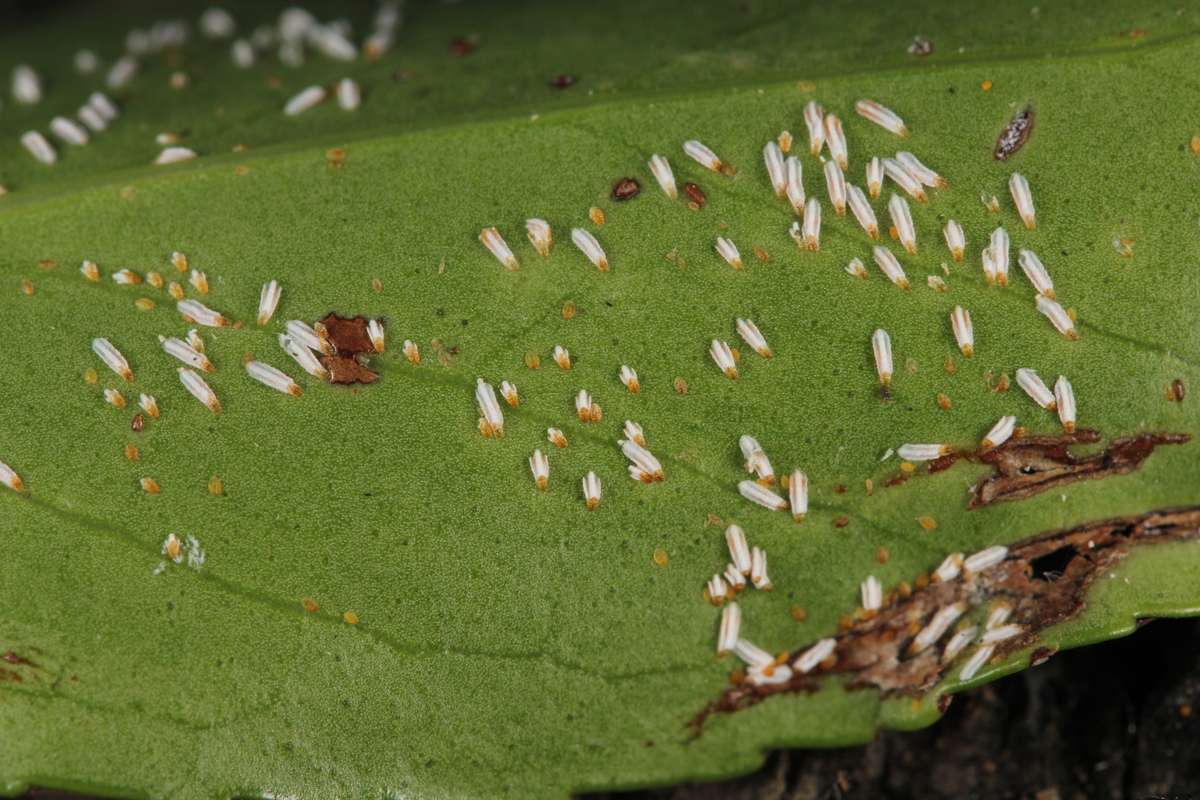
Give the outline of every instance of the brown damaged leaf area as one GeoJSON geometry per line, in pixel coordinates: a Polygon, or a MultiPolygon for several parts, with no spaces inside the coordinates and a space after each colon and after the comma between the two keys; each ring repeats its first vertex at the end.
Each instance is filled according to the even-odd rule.
{"type": "MultiPolygon", "coordinates": [[[[858,620],[837,636],[833,655],[807,674],[794,674],[789,682],[770,686],[736,685],[707,707],[689,724],[698,736],[707,717],[713,713],[731,713],[750,707],[773,695],[817,691],[823,677],[845,675],[848,689],[875,689],[885,696],[918,695],[930,690],[957,668],[966,654],[944,663],[941,656],[945,645],[954,632],[953,626],[929,647],[918,653],[912,653],[914,638],[939,610],[960,602],[977,609],[1001,600],[1013,609],[1009,622],[1022,625],[1022,633],[998,643],[991,662],[999,662],[1011,654],[1037,645],[1042,629],[1074,618],[1084,606],[1086,594],[1096,579],[1111,570],[1134,546],[1200,538],[1200,506],[1156,511],[1142,515],[1091,522],[1069,530],[1043,533],[1013,545],[1004,561],[979,573],[959,577],[951,581],[928,584],[905,597],[893,591],[873,618],[858,620]]],[[[1031,652],[1031,665],[1045,661],[1054,651],[1040,646],[1031,652]]],[[[800,651],[789,655],[791,662],[800,651]]]]}
{"type": "Polygon", "coordinates": [[[379,374],[365,366],[359,359],[377,353],[367,330],[368,322],[364,317],[346,318],[330,313],[316,326],[319,331],[323,330],[326,338],[335,350],[335,354],[320,357],[320,363],[329,371],[331,383],[339,384],[372,383],[379,379],[379,374]]]}
{"type": "MultiPolygon", "coordinates": [[[[1188,443],[1192,438],[1189,434],[1151,433],[1113,439],[1102,453],[1084,457],[1077,456],[1067,448],[1074,444],[1094,444],[1102,439],[1097,431],[1080,430],[1060,437],[1038,436],[1014,438],[997,447],[975,451],[960,450],[929,462],[928,473],[933,474],[946,470],[962,459],[991,465],[995,472],[982,478],[970,491],[969,510],[1005,501],[1019,500],[1084,479],[1098,480],[1113,475],[1133,473],[1160,445],[1188,443]]],[[[885,487],[897,486],[915,476],[911,473],[901,473],[884,482],[885,487]]]]}

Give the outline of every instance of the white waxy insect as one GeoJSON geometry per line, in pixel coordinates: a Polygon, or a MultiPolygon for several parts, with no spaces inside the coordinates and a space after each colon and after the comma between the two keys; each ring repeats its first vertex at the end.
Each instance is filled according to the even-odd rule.
{"type": "Polygon", "coordinates": [[[626,365],[622,365],[619,372],[619,378],[624,385],[633,393],[640,393],[640,385],[636,371],[626,365]]]}
{"type": "Polygon", "coordinates": [[[15,471],[5,463],[0,462],[0,481],[14,490],[20,492],[24,491],[25,487],[23,481],[15,471]]]}
{"type": "Polygon", "coordinates": [[[166,147],[153,161],[153,165],[164,165],[176,163],[196,158],[198,154],[193,150],[187,147],[166,147]]]}
{"type": "Polygon", "coordinates": [[[231,50],[231,57],[235,66],[241,69],[245,69],[251,67],[255,62],[255,52],[251,43],[245,39],[238,39],[232,43],[231,50]]]}
{"type": "Polygon", "coordinates": [[[963,570],[969,573],[977,573],[1000,563],[1008,556],[1008,547],[998,545],[983,550],[964,559],[963,570]]]}
{"type": "Polygon", "coordinates": [[[860,585],[860,591],[863,610],[869,612],[878,611],[882,605],[882,587],[879,581],[872,575],[860,585]]]}
{"type": "Polygon", "coordinates": [[[1018,212],[1026,228],[1032,231],[1036,229],[1036,221],[1033,200],[1028,181],[1024,176],[1018,173],[1013,173],[1010,178],[1009,187],[1018,212]]]}
{"type": "Polygon", "coordinates": [[[871,239],[879,239],[878,223],[874,212],[862,190],[855,186],[849,184],[847,190],[850,209],[861,226],[871,239]]]}
{"type": "Polygon", "coordinates": [[[981,257],[982,267],[987,284],[992,285],[996,285],[996,270],[989,247],[981,252],[981,257]]]}
{"type": "Polygon", "coordinates": [[[843,172],[848,168],[848,157],[846,140],[840,119],[834,115],[828,114],[824,118],[825,135],[831,157],[838,165],[843,172]]]}
{"type": "Polygon", "coordinates": [[[113,101],[104,94],[100,92],[93,92],[89,97],[88,104],[108,122],[115,120],[119,115],[119,110],[113,101]]]}
{"type": "Polygon", "coordinates": [[[777,198],[782,200],[786,197],[787,185],[787,174],[783,153],[778,143],[772,141],[765,146],[763,153],[769,179],[774,189],[777,198]]]}
{"type": "Polygon", "coordinates": [[[866,100],[856,101],[855,108],[858,114],[872,122],[899,136],[907,138],[910,134],[900,117],[889,109],[874,101],[866,100]]]}
{"type": "Polygon", "coordinates": [[[832,161],[827,161],[824,166],[824,171],[829,197],[837,215],[841,217],[845,216],[847,197],[847,187],[844,174],[837,164],[832,161]]]}
{"type": "Polygon", "coordinates": [[[785,510],[788,506],[788,501],[776,494],[771,490],[752,480],[743,480],[738,485],[739,492],[747,499],[769,509],[776,510],[785,510]]]}
{"type": "Polygon", "coordinates": [[[332,23],[327,25],[319,25],[312,28],[307,36],[307,41],[316,49],[328,57],[344,61],[354,60],[358,54],[357,48],[349,39],[341,28],[332,23]]]}
{"type": "Polygon", "coordinates": [[[624,455],[640,470],[650,476],[653,480],[661,482],[666,479],[660,462],[647,450],[636,442],[631,440],[619,440],[624,455]]]}
{"type": "Polygon", "coordinates": [[[124,408],[126,405],[126,400],[120,391],[115,389],[105,389],[105,395],[106,401],[119,408],[124,408]]]}
{"type": "Polygon", "coordinates": [[[588,510],[594,510],[598,505],[601,495],[601,484],[594,472],[589,471],[582,481],[583,490],[588,510]]]}
{"type": "Polygon", "coordinates": [[[1016,371],[1017,383],[1025,392],[1041,406],[1048,410],[1054,410],[1058,407],[1054,395],[1037,375],[1035,371],[1027,368],[1021,368],[1016,371]]]}
{"type": "Polygon", "coordinates": [[[568,445],[567,439],[561,430],[554,428],[547,428],[547,440],[561,448],[566,448],[568,445]]]}
{"type": "Polygon", "coordinates": [[[735,271],[744,271],[744,265],[740,257],[740,253],[732,241],[726,238],[718,236],[715,249],[729,264],[735,271]]]}
{"type": "Polygon", "coordinates": [[[934,444],[903,444],[897,451],[900,458],[906,461],[930,461],[953,453],[954,448],[948,445],[934,444]]]}
{"type": "Polygon", "coordinates": [[[324,100],[327,95],[327,91],[324,87],[314,85],[306,88],[289,99],[284,108],[284,114],[288,116],[296,116],[312,108],[324,100]]]}
{"type": "Polygon", "coordinates": [[[1074,326],[1074,322],[1058,302],[1049,299],[1042,295],[1037,295],[1036,300],[1037,310],[1047,317],[1053,324],[1059,332],[1063,333],[1068,339],[1074,341],[1079,338],[1074,326]]]}
{"type": "Polygon", "coordinates": [[[714,339],[710,348],[710,354],[717,365],[730,379],[737,379],[739,375],[737,367],[731,349],[727,343],[714,339]]]}
{"type": "Polygon", "coordinates": [[[768,667],[774,665],[774,656],[761,648],[744,639],[738,638],[735,642],[731,652],[738,658],[752,667],[768,667]]]}
{"type": "Polygon", "coordinates": [[[106,76],[106,85],[112,89],[120,89],[127,85],[137,74],[139,67],[138,61],[132,56],[127,55],[121,58],[111,66],[106,76]]]}
{"type": "Polygon", "coordinates": [[[352,79],[347,77],[340,80],[337,85],[336,90],[337,101],[342,110],[347,111],[352,111],[357,109],[361,103],[361,89],[358,83],[352,79]]]}
{"type": "Polygon", "coordinates": [[[402,345],[402,349],[409,362],[413,364],[420,364],[420,354],[418,346],[413,341],[406,339],[402,345]]]}
{"type": "Polygon", "coordinates": [[[740,608],[736,602],[730,602],[725,607],[722,614],[719,632],[717,652],[718,658],[723,658],[732,652],[738,640],[742,616],[740,608]]]}
{"type": "Polygon", "coordinates": [[[752,565],[751,553],[748,546],[745,534],[742,528],[735,524],[730,524],[725,533],[725,538],[736,571],[743,575],[749,575],[752,565]]]}
{"type": "Polygon", "coordinates": [[[900,241],[911,257],[916,255],[915,229],[907,200],[897,195],[893,194],[888,203],[888,210],[898,234],[900,241]]]}
{"type": "Polygon", "coordinates": [[[885,389],[890,385],[893,372],[893,364],[892,347],[889,335],[883,329],[877,329],[873,335],[872,342],[874,358],[880,383],[885,389]]]}
{"type": "Polygon", "coordinates": [[[984,438],[981,443],[981,448],[988,449],[997,447],[1007,441],[1012,435],[1015,427],[1016,417],[1012,415],[1002,416],[984,438]]]}
{"type": "Polygon", "coordinates": [[[593,234],[585,229],[581,228],[572,228],[572,241],[602,273],[609,273],[609,264],[605,253],[593,234]]]}
{"type": "Polygon", "coordinates": [[[717,157],[713,151],[697,140],[689,140],[684,143],[683,149],[686,154],[702,165],[714,171],[721,172],[726,168],[721,159],[717,157]]]}
{"type": "Polygon", "coordinates": [[[871,199],[877,199],[880,195],[885,172],[883,164],[879,157],[872,157],[866,168],[866,180],[868,189],[871,199]]]}
{"type": "Polygon", "coordinates": [[[1054,393],[1059,417],[1065,431],[1069,434],[1075,432],[1076,405],[1072,387],[1069,381],[1063,376],[1059,376],[1055,384],[1054,393]]]}
{"type": "Polygon", "coordinates": [[[203,339],[198,333],[196,329],[192,329],[188,331],[186,343],[200,353],[206,353],[206,347],[203,339]]]}
{"type": "Polygon", "coordinates": [[[833,654],[836,648],[837,642],[834,638],[827,638],[818,641],[803,652],[792,663],[792,668],[802,674],[810,672],[833,654]]]}
{"type": "Polygon", "coordinates": [[[925,186],[933,188],[948,188],[948,182],[937,173],[920,162],[915,155],[910,152],[901,151],[896,154],[896,160],[914,177],[925,186]]]}
{"type": "Polygon", "coordinates": [[[928,202],[928,198],[920,182],[897,160],[886,157],[883,161],[883,167],[886,174],[909,195],[921,202],[928,202]]]}
{"type": "Polygon", "coordinates": [[[651,158],[649,165],[652,173],[658,182],[665,194],[672,200],[677,199],[678,195],[674,175],[667,159],[655,153],[651,158]]]}
{"type": "Polygon", "coordinates": [[[994,195],[990,196],[985,192],[980,195],[981,201],[987,210],[993,213],[999,213],[1000,209],[1000,205],[998,200],[994,195]]]}
{"type": "Polygon", "coordinates": [[[23,134],[20,139],[23,146],[40,162],[46,164],[54,164],[57,160],[57,152],[43,134],[33,129],[23,134]]]}
{"type": "Polygon", "coordinates": [[[51,131],[59,138],[71,145],[78,146],[86,145],[91,140],[86,128],[73,120],[60,116],[53,118],[50,124],[51,131]]]}
{"type": "Polygon", "coordinates": [[[490,428],[490,433],[497,438],[504,438],[504,417],[493,387],[482,379],[478,377],[476,389],[476,399],[482,418],[490,428]]]}
{"type": "Polygon", "coordinates": [[[1010,239],[1005,229],[999,227],[992,232],[990,239],[989,250],[996,283],[1004,288],[1008,285],[1008,272],[1010,264],[1010,239]]]}
{"type": "Polygon", "coordinates": [[[517,388],[506,380],[501,382],[500,393],[508,404],[513,407],[519,407],[519,396],[517,388]]]}
{"type": "MultiPolygon", "coordinates": [[[[742,572],[738,571],[734,564],[730,563],[727,566],[723,576],[730,588],[730,592],[731,596],[735,596],[741,592],[746,586],[746,579],[742,572]]],[[[749,569],[747,565],[747,574],[749,569]]],[[[747,550],[747,558],[749,558],[747,550]]]]}
{"type": "Polygon", "coordinates": [[[739,446],[745,460],[744,466],[747,471],[758,474],[760,482],[767,486],[774,485],[775,480],[772,466],[764,451],[754,437],[747,435],[742,435],[739,439],[739,446]]]}
{"type": "Polygon", "coordinates": [[[989,614],[984,626],[984,631],[989,631],[1005,624],[1011,616],[1013,611],[1012,607],[1008,604],[1004,602],[996,602],[989,610],[989,614]]]}
{"type": "Polygon", "coordinates": [[[806,203],[803,224],[803,240],[802,249],[815,253],[819,252],[821,217],[821,207],[819,201],[815,198],[809,198],[806,203]]]}
{"type": "Polygon", "coordinates": [[[1034,286],[1038,293],[1051,300],[1057,300],[1052,281],[1040,259],[1033,251],[1026,249],[1019,249],[1018,262],[1026,276],[1034,286]]]}
{"type": "Polygon", "coordinates": [[[756,588],[763,591],[769,591],[773,589],[773,584],[768,575],[767,568],[767,557],[764,550],[756,546],[751,549],[751,568],[750,575],[751,581],[756,588]]]}
{"type": "Polygon", "coordinates": [[[23,104],[35,104],[41,101],[43,93],[43,89],[41,77],[32,67],[22,64],[14,68],[12,82],[12,92],[14,99],[23,104]]]}
{"type": "Polygon", "coordinates": [[[932,289],[941,293],[946,293],[948,290],[946,283],[940,276],[934,275],[929,275],[927,278],[927,286],[932,289]]]}
{"type": "Polygon", "coordinates": [[[765,686],[785,684],[792,679],[792,670],[786,665],[777,665],[773,664],[764,666],[751,666],[747,668],[745,678],[747,683],[754,686],[765,686]]]}
{"type": "Polygon", "coordinates": [[[480,235],[480,239],[496,258],[503,264],[511,270],[519,270],[519,263],[504,240],[495,228],[485,228],[480,235]]]}
{"type": "Polygon", "coordinates": [[[117,283],[123,285],[136,285],[142,282],[142,276],[127,269],[123,269],[113,274],[113,280],[117,283]]]}
{"type": "Polygon", "coordinates": [[[305,371],[321,380],[327,380],[330,376],[329,371],[323,366],[310,348],[298,344],[285,334],[279,334],[279,341],[281,346],[305,371]]]}
{"type": "Polygon", "coordinates": [[[564,348],[556,345],[553,352],[553,357],[560,368],[564,370],[569,370],[571,366],[569,351],[564,348]]]}
{"type": "Polygon", "coordinates": [[[529,460],[530,467],[537,487],[539,491],[546,491],[548,486],[549,468],[549,462],[545,455],[542,454],[540,450],[535,450],[534,454],[529,460]]]}
{"type": "Polygon", "coordinates": [[[973,626],[958,632],[953,635],[943,651],[941,658],[942,663],[947,663],[955,660],[958,656],[974,639],[978,631],[977,627],[973,626]]]}
{"type": "Polygon", "coordinates": [[[794,521],[798,523],[803,522],[808,510],[808,479],[805,473],[796,469],[791,475],[788,488],[791,509],[794,521]]]}
{"type": "Polygon", "coordinates": [[[92,342],[92,349],[110,369],[127,381],[132,381],[134,377],[127,360],[107,338],[95,338],[92,342]]]}
{"type": "Polygon", "coordinates": [[[624,431],[626,438],[636,442],[645,448],[646,444],[642,426],[630,420],[625,420],[624,431]]]}
{"type": "Polygon", "coordinates": [[[305,61],[305,56],[304,49],[301,43],[297,41],[285,41],[280,44],[277,54],[279,61],[285,65],[291,67],[298,67],[303,65],[305,61]]]}
{"type": "Polygon", "coordinates": [[[575,399],[575,403],[580,421],[585,423],[591,421],[591,410],[594,403],[591,395],[585,390],[581,390],[575,399]]]}
{"type": "Polygon", "coordinates": [[[961,571],[964,558],[962,553],[952,553],[944,559],[932,576],[935,581],[943,583],[951,581],[958,577],[961,571]]]}
{"type": "Polygon", "coordinates": [[[100,275],[99,270],[96,264],[89,260],[84,260],[80,270],[91,282],[96,282],[100,280],[100,275]]]}
{"type": "Polygon", "coordinates": [[[845,269],[848,273],[857,277],[863,280],[869,280],[869,275],[865,268],[863,263],[860,259],[856,257],[849,262],[845,269]]]}
{"type": "Polygon", "coordinates": [[[956,306],[951,314],[952,328],[958,345],[964,357],[969,358],[973,357],[974,353],[973,327],[969,313],[960,306],[956,306]]]}
{"type": "Polygon", "coordinates": [[[526,227],[528,239],[542,258],[548,257],[550,248],[553,242],[552,230],[546,221],[538,218],[531,218],[526,220],[526,227]]]}
{"type": "Polygon", "coordinates": [[[799,217],[804,215],[806,197],[802,181],[803,170],[800,160],[795,156],[790,156],[786,162],[787,179],[786,186],[786,195],[795,212],[799,217]]]}
{"type": "Polygon", "coordinates": [[[755,324],[751,321],[746,319],[738,318],[736,321],[737,330],[745,342],[760,355],[765,358],[771,358],[773,354],[765,339],[755,324]]]}
{"type": "Polygon", "coordinates": [[[892,282],[900,288],[907,291],[912,288],[903,269],[893,253],[884,246],[873,246],[873,257],[875,262],[892,282]]]}
{"type": "Polygon", "coordinates": [[[261,291],[258,315],[258,325],[263,326],[267,324],[274,314],[281,297],[281,289],[275,280],[272,280],[264,285],[261,291]]]}
{"type": "Polygon", "coordinates": [[[385,352],[386,338],[384,327],[379,320],[373,319],[368,321],[366,329],[366,333],[372,344],[374,351],[379,354],[385,352]]]}
{"type": "Polygon", "coordinates": [[[389,29],[377,29],[370,34],[364,41],[363,48],[363,53],[367,58],[372,59],[378,58],[391,49],[395,38],[393,30],[389,29]]]}
{"type": "Polygon", "coordinates": [[[960,224],[956,221],[952,219],[946,225],[944,229],[944,236],[948,247],[954,261],[961,262],[963,258],[965,247],[965,238],[963,230],[960,224]]]}
{"type": "Polygon", "coordinates": [[[287,334],[293,341],[310,349],[328,355],[333,355],[335,351],[333,345],[321,336],[311,327],[302,321],[298,320],[289,320],[286,324],[287,334]]]}
{"type": "Polygon", "coordinates": [[[186,389],[213,412],[217,413],[221,411],[221,406],[218,398],[211,388],[200,375],[184,367],[178,369],[180,379],[186,389]]]}
{"type": "Polygon", "coordinates": [[[995,645],[985,645],[977,650],[966,663],[959,674],[959,679],[963,681],[968,681],[974,678],[978,672],[991,658],[995,650],[995,645]]]}
{"type": "Polygon", "coordinates": [[[294,380],[280,370],[261,361],[252,360],[245,363],[245,368],[250,376],[264,384],[281,392],[295,396],[303,396],[303,390],[294,380]]]}
{"type": "Polygon", "coordinates": [[[157,419],[160,415],[160,410],[156,398],[150,395],[144,393],[140,393],[139,404],[143,411],[153,418],[157,419]]]}
{"type": "Polygon", "coordinates": [[[79,109],[77,114],[80,120],[93,132],[99,132],[107,129],[107,122],[103,116],[94,108],[89,105],[84,105],[79,109]]]}
{"type": "Polygon", "coordinates": [[[729,590],[727,584],[722,575],[718,573],[713,575],[706,584],[706,588],[709,594],[710,602],[715,606],[720,606],[728,594],[729,590]]]}
{"type": "Polygon", "coordinates": [[[967,609],[967,603],[961,601],[939,609],[930,620],[918,633],[909,649],[910,654],[916,654],[922,652],[940,639],[949,628],[967,609]]]}
{"type": "Polygon", "coordinates": [[[215,368],[207,356],[180,339],[173,337],[169,338],[159,336],[165,352],[191,366],[201,369],[206,372],[211,373],[215,372],[215,368]]]}
{"type": "Polygon", "coordinates": [[[74,65],[77,72],[86,75],[94,73],[100,66],[100,60],[97,55],[93,51],[85,49],[77,52],[74,57],[74,65]]]}
{"type": "Polygon", "coordinates": [[[209,291],[209,285],[207,277],[205,273],[193,269],[191,270],[189,282],[202,294],[207,294],[209,291]]]}
{"type": "Polygon", "coordinates": [[[988,631],[981,636],[979,642],[983,645],[990,645],[1007,640],[1024,633],[1026,629],[1024,625],[1016,624],[1008,624],[988,631]]]}
{"type": "Polygon", "coordinates": [[[217,7],[211,7],[203,12],[200,17],[199,24],[200,29],[204,36],[216,39],[227,38],[233,35],[236,29],[236,24],[232,16],[224,9],[217,7]]]}
{"type": "Polygon", "coordinates": [[[819,156],[823,148],[825,140],[824,111],[822,107],[814,101],[809,101],[804,110],[804,120],[809,133],[810,151],[811,156],[819,156]]]}

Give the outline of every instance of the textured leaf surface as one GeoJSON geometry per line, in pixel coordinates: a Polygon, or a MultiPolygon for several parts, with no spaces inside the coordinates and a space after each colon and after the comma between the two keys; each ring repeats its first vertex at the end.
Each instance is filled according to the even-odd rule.
{"type": "MultiPolygon", "coordinates": [[[[935,567],[945,557],[1092,520],[1200,502],[1196,444],[1161,448],[1137,471],[967,513],[967,491],[984,469],[967,464],[884,489],[899,467],[883,453],[908,441],[972,447],[1003,413],[1041,435],[1061,428],[1017,388],[993,394],[984,378],[1028,366],[1073,381],[1081,425],[1109,436],[1200,430],[1196,399],[1167,403],[1163,385],[1200,379],[1197,158],[1191,151],[1195,14],[1168,9],[933,9],[922,32],[884,7],[806,9],[660,3],[625,20],[593,8],[412,7],[395,51],[375,62],[233,69],[225,45],[191,44],[181,59],[193,86],[169,90],[170,65],[153,60],[122,97],[123,118],[51,167],[36,165],[15,139],[100,87],[66,69],[76,45],[115,56],[124,26],[154,19],[114,19],[108,38],[64,20],[3,48],[47,73],[47,100],[0,111],[2,180],[17,190],[0,200],[0,312],[10,324],[0,344],[1,458],[23,476],[28,492],[1,494],[0,651],[20,660],[0,664],[1,777],[10,792],[35,783],[127,796],[560,797],[573,790],[716,778],[753,768],[763,747],[861,742],[878,726],[915,727],[936,718],[934,697],[889,700],[829,685],[712,719],[697,740],[684,725],[728,686],[733,663],[714,659],[717,612],[699,598],[704,581],[727,562],[722,522],[738,521],[770,555],[775,592],[742,594],[746,637],[775,653],[834,634],[869,573],[891,588],[935,567]],[[825,207],[821,253],[799,253],[786,232],[795,215],[769,191],[760,149],[786,127],[804,144],[801,107],[814,98],[845,121],[854,184],[869,157],[908,148],[952,183],[914,206],[919,254],[902,260],[915,288],[901,293],[870,264],[870,242],[852,219],[832,215],[817,161],[805,153],[806,188],[825,207]],[[274,340],[286,319],[318,320],[331,310],[385,319],[389,338],[378,384],[347,389],[300,376],[302,399],[252,383],[240,365],[245,352],[300,375],[274,340]],[[223,412],[215,416],[185,393],[156,337],[188,330],[166,291],[111,282],[118,268],[174,278],[173,249],[210,277],[208,304],[246,326],[205,332],[223,412]],[[1033,308],[1033,291],[1015,266],[1008,289],[986,286],[977,253],[997,223],[1044,258],[1064,305],[1078,311],[1080,341],[1068,342],[1033,308]],[[812,479],[812,510],[803,525],[742,500],[738,435],[755,434],[781,474],[802,467],[812,479]],[[289,120],[279,110],[294,91],[348,74],[364,83],[364,107],[350,116],[329,103],[289,120]],[[706,353],[711,338],[736,341],[737,316],[755,319],[776,353],[765,361],[743,346],[740,380],[725,379],[706,353]],[[639,421],[668,478],[649,487],[629,480],[617,442],[624,419],[639,421]],[[475,378],[519,386],[502,441],[477,434],[475,378]],[[661,194],[644,164],[657,151],[709,197],[698,212],[661,194]],[[1023,103],[1035,106],[1037,125],[1025,149],[1001,165],[990,156],[997,133],[1023,103]],[[890,331],[898,363],[892,402],[880,404],[869,340],[877,326],[890,331]],[[957,303],[973,313],[977,355],[948,376],[941,365],[956,350],[948,316],[957,303]],[[177,167],[148,168],[160,130],[186,131],[201,159],[177,167]],[[104,403],[104,388],[155,394],[163,416],[131,432],[134,410],[104,403]],[[201,571],[171,564],[157,575],[163,540],[194,535],[208,554],[201,571]],[[863,96],[896,109],[914,133],[902,141],[852,113],[863,96]],[[1031,180],[1040,227],[1023,229],[1005,189],[1013,169],[1031,180]],[[704,170],[680,152],[686,138],[699,138],[741,169],[734,179],[704,170]],[[612,273],[600,275],[568,241],[571,226],[590,228],[610,254],[612,273]],[[129,357],[136,378],[126,385],[90,352],[94,336],[106,336],[129,357]],[[279,314],[264,330],[253,323],[260,286],[273,278],[285,287],[279,314]],[[524,265],[505,271],[477,240],[495,224],[524,265]],[[557,242],[545,261],[524,241],[524,218],[548,219],[557,242]],[[952,217],[968,232],[965,263],[950,263],[940,229],[952,217]],[[526,461],[536,447],[551,457],[550,491],[536,492],[526,461]],[[605,410],[601,425],[578,423],[572,399],[585,388],[605,410]],[[736,274],[711,249],[719,234],[738,244],[748,268],[736,274]],[[600,508],[586,512],[579,480],[590,469],[604,481],[600,508]],[[639,177],[644,190],[625,204],[607,199],[613,180],[639,177]],[[446,55],[449,39],[477,32],[481,46],[462,60],[446,55]],[[936,44],[925,61],[906,55],[907,36],[920,32],[936,44]],[[638,369],[643,392],[632,396],[616,378],[622,363],[638,369]],[[862,283],[842,270],[857,255],[873,274],[862,283]],[[948,261],[946,295],[923,286],[948,261]],[[99,285],[77,272],[84,257],[101,265],[99,285]],[[562,72],[581,79],[562,93],[545,84],[562,72]],[[416,367],[399,350],[406,337],[423,349],[416,367]],[[576,362],[562,372],[549,353],[565,346],[576,362]],[[568,450],[546,442],[548,425],[566,431],[568,450]],[[345,147],[345,169],[330,168],[327,148],[345,147]],[[1002,198],[998,217],[979,203],[980,191],[1002,198]],[[1110,242],[1134,238],[1129,260],[1110,242]]],[[[1131,631],[1135,617],[1200,611],[1195,541],[1142,548],[1090,594],[1084,615],[1042,635],[1049,645],[1074,646],[1131,631]]],[[[1028,663],[1021,654],[982,671],[977,683],[1028,663]]],[[[874,208],[886,233],[888,189],[874,208]]]]}

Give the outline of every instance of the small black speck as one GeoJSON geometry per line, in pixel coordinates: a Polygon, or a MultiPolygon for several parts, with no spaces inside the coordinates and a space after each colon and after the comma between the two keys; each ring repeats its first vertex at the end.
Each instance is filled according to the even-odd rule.
{"type": "Polygon", "coordinates": [[[403,540],[402,542],[402,546],[407,546],[409,545],[409,541],[407,540],[403,540]]]}
{"type": "Polygon", "coordinates": [[[299,531],[301,527],[298,523],[297,525],[294,526],[294,530],[299,531]]]}
{"type": "Polygon", "coordinates": [[[906,410],[911,412],[914,409],[911,407],[907,407],[906,410]]]}
{"type": "Polygon", "coordinates": [[[469,325],[469,320],[465,319],[464,318],[461,322],[462,326],[465,327],[469,325]]]}
{"type": "MultiPolygon", "coordinates": [[[[605,301],[605,304],[609,307],[613,307],[613,303],[610,301],[605,301]]],[[[211,428],[210,431],[212,430],[211,428]]]]}
{"type": "Polygon", "coordinates": [[[343,698],[342,705],[345,707],[350,707],[351,705],[351,700],[348,698],[344,699],[343,698]]]}
{"type": "Polygon", "coordinates": [[[1067,250],[1063,250],[1061,251],[1063,256],[1068,256],[1069,254],[1067,250]]]}
{"type": "Polygon", "coordinates": [[[174,605],[172,602],[168,602],[166,605],[167,610],[170,611],[174,610],[174,605]]]}
{"type": "Polygon", "coordinates": [[[373,493],[364,493],[363,497],[372,497],[373,495],[373,493]]]}
{"type": "Polygon", "coordinates": [[[440,317],[444,317],[446,312],[444,308],[440,308],[435,311],[436,315],[440,317]]]}
{"type": "Polygon", "coordinates": [[[619,345],[619,339],[615,338],[612,341],[612,345],[615,346],[619,345]]]}
{"type": "Polygon", "coordinates": [[[433,766],[437,763],[435,758],[429,758],[425,763],[426,768],[427,767],[431,767],[433,766]]]}
{"type": "Polygon", "coordinates": [[[949,92],[947,93],[953,94],[956,92],[955,91],[954,87],[948,87],[947,91],[949,92]]]}

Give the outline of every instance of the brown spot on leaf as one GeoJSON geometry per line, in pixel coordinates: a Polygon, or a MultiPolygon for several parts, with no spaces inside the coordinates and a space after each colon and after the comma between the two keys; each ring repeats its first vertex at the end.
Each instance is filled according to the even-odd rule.
{"type": "Polygon", "coordinates": [[[339,384],[372,383],[379,378],[379,374],[362,365],[353,357],[335,355],[321,357],[320,362],[325,369],[330,372],[330,383],[339,384]]]}
{"type": "MultiPolygon", "coordinates": [[[[957,668],[957,660],[942,664],[940,644],[954,634],[948,629],[935,644],[915,654],[911,650],[916,634],[942,609],[959,602],[979,606],[1000,599],[1012,607],[1011,621],[1024,627],[1022,633],[998,643],[993,664],[1036,643],[1042,630],[1073,618],[1083,609],[1087,592],[1096,579],[1110,572],[1134,546],[1200,538],[1200,506],[1155,511],[1140,515],[1089,522],[1071,529],[1045,532],[1012,545],[1005,560],[984,571],[949,582],[923,583],[906,599],[896,593],[874,617],[849,621],[843,618],[832,657],[807,674],[795,674],[789,682],[771,686],[755,686],[745,683],[732,687],[702,710],[688,725],[698,737],[709,714],[731,713],[756,705],[772,695],[816,691],[820,677],[836,674],[845,675],[849,689],[874,689],[884,696],[917,696],[932,689],[957,668]],[[1052,574],[1040,569],[1049,559],[1057,567],[1052,574]]],[[[1031,653],[1031,663],[1039,663],[1054,653],[1054,648],[1042,646],[1031,653]]]]}
{"type": "Polygon", "coordinates": [[[364,317],[346,318],[330,313],[315,326],[324,331],[325,337],[335,349],[334,354],[321,357],[320,362],[330,373],[330,382],[339,384],[372,383],[380,376],[359,362],[358,357],[377,353],[367,331],[367,321],[364,317]]]}

